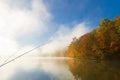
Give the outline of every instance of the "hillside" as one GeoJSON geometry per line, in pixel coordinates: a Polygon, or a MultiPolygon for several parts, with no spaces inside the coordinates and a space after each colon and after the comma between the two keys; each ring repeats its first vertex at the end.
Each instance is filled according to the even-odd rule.
{"type": "Polygon", "coordinates": [[[91,32],[88,33],[79,38],[72,42],[71,43],[68,48],[67,52],[67,56],[72,57],[76,57],[80,58],[81,57],[88,58],[103,59],[120,59],[120,16],[118,16],[113,20],[103,19],[99,25],[99,27],[91,32]]]}

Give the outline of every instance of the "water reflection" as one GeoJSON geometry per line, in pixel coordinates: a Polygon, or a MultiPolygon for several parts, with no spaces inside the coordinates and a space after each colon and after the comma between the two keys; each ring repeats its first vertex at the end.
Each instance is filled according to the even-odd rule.
{"type": "Polygon", "coordinates": [[[91,60],[92,61],[88,60],[78,60],[80,59],[76,60],[72,60],[72,59],[68,61],[69,67],[70,67],[70,71],[71,71],[75,78],[75,80],[120,80],[120,66],[119,61],[103,61],[99,62],[91,60]]]}
{"type": "Polygon", "coordinates": [[[51,80],[51,75],[47,73],[42,70],[36,69],[30,71],[20,70],[15,73],[15,75],[9,80],[51,80]]]}
{"type": "Polygon", "coordinates": [[[26,58],[24,59],[22,58],[6,66],[1,69],[0,70],[0,80],[120,80],[120,66],[119,61],[103,61],[99,62],[91,60],[92,61],[88,60],[72,59],[48,59],[30,58],[26,58]]]}
{"type": "Polygon", "coordinates": [[[74,80],[74,77],[69,69],[68,64],[67,66],[64,59],[37,59],[36,62],[38,61],[38,64],[34,68],[27,70],[23,68],[23,69],[18,70],[17,69],[13,75],[10,76],[12,77],[8,80],[74,80]]]}

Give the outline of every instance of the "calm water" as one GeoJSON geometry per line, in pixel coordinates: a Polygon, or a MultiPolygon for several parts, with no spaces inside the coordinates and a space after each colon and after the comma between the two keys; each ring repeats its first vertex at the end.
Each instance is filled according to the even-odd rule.
{"type": "Polygon", "coordinates": [[[103,61],[99,62],[91,60],[91,61],[75,59],[56,59],[58,58],[50,59],[46,59],[34,57],[30,57],[28,58],[22,58],[15,61],[11,63],[6,65],[6,66],[0,68],[0,80],[120,80],[120,65],[119,61],[103,61]]]}

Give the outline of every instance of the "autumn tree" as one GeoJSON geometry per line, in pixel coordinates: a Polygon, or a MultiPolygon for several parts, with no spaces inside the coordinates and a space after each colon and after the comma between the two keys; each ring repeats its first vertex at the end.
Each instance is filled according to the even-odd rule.
{"type": "Polygon", "coordinates": [[[69,53],[68,56],[75,57],[85,57],[90,58],[105,59],[120,58],[120,16],[119,16],[114,19],[116,20],[111,21],[113,20],[103,19],[101,22],[98,28],[94,30],[93,31],[86,34],[82,36],[77,40],[71,43],[68,50],[69,53]]]}

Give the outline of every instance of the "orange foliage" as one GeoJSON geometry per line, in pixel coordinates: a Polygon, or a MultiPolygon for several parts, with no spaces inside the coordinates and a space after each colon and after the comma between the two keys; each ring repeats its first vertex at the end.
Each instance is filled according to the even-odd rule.
{"type": "Polygon", "coordinates": [[[111,21],[113,20],[104,19],[104,21],[103,19],[99,27],[91,32],[84,35],[77,40],[71,43],[67,52],[67,56],[74,57],[80,57],[91,58],[104,59],[119,58],[120,60],[120,16],[118,17],[116,17],[115,20],[111,21]]]}

